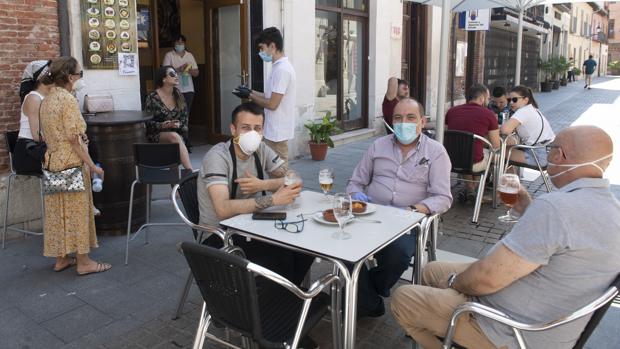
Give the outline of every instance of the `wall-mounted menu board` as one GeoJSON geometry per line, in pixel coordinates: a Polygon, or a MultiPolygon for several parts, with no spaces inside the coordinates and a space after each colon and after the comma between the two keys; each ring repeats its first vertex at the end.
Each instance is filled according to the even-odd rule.
{"type": "Polygon", "coordinates": [[[83,53],[83,60],[85,68],[92,69],[118,69],[118,53],[137,53],[135,0],[81,0],[81,9],[83,53]]]}

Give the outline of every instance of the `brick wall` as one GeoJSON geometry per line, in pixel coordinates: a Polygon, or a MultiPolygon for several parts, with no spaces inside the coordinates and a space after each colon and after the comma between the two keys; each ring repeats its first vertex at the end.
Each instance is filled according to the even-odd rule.
{"type": "Polygon", "coordinates": [[[468,78],[469,78],[468,85],[470,86],[476,83],[484,83],[484,71],[485,49],[485,39],[486,31],[474,31],[469,33],[468,58],[469,62],[468,66],[470,70],[468,78]]]}
{"type": "MultiPolygon", "coordinates": [[[[9,130],[17,130],[20,114],[19,93],[19,85],[24,67],[31,61],[41,59],[49,59],[60,56],[57,8],[57,0],[0,0],[0,70],[3,74],[0,78],[0,133],[9,130]]],[[[1,137],[0,148],[0,173],[6,172],[8,168],[8,155],[6,151],[4,137],[1,137]]]]}

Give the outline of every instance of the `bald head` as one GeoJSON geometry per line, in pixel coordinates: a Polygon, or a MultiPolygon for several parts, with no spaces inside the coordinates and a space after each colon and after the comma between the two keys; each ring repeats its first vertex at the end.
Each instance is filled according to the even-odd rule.
{"type": "MultiPolygon", "coordinates": [[[[582,126],[573,126],[565,129],[558,134],[554,143],[561,145],[567,158],[574,163],[579,163],[593,161],[613,153],[613,143],[611,137],[602,129],[596,126],[584,125],[582,126]]],[[[598,164],[604,169],[609,165],[611,158],[598,162],[598,164]]]]}
{"type": "Polygon", "coordinates": [[[402,98],[397,104],[394,109],[394,114],[405,115],[414,114],[419,117],[422,117],[424,114],[424,109],[419,102],[412,98],[402,98]]]}

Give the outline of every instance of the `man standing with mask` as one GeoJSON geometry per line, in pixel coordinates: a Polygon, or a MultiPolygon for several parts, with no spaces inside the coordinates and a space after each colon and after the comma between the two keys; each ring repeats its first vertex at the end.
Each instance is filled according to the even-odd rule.
{"type": "MultiPolygon", "coordinates": [[[[620,268],[620,203],[610,190],[610,181],[601,177],[611,161],[613,150],[612,138],[603,130],[594,126],[575,126],[564,129],[547,147],[548,174],[557,190],[540,196],[533,200],[525,188],[521,187],[518,200],[513,209],[523,214],[511,231],[491,249],[485,257],[474,263],[456,263],[434,262],[428,264],[423,271],[422,285],[402,286],[395,293],[390,306],[397,320],[418,344],[428,349],[442,348],[437,335],[444,335],[455,308],[466,301],[472,300],[500,311],[516,321],[527,323],[547,323],[565,316],[602,295],[616,277],[620,268]]],[[[469,348],[515,348],[519,346],[512,329],[481,316],[460,317],[454,339],[457,344],[469,348]]],[[[590,317],[584,317],[552,330],[540,332],[522,331],[525,342],[532,348],[572,348],[590,317]]]]}
{"type": "MultiPolygon", "coordinates": [[[[256,212],[272,206],[289,204],[298,196],[302,187],[301,183],[290,186],[284,186],[284,177],[287,171],[287,166],[274,151],[262,142],[264,118],[263,109],[249,101],[238,106],[233,110],[230,128],[233,139],[216,145],[208,151],[203,160],[197,185],[200,214],[200,224],[217,227],[220,221],[240,214],[256,212]]],[[[244,237],[237,235],[233,237],[234,244],[243,249],[248,259],[280,274],[296,284],[300,284],[313,262],[313,257],[254,240],[248,243],[244,237]]],[[[208,244],[218,248],[222,245],[217,236],[213,235],[209,239],[208,244]]]]}
{"type": "MultiPolygon", "coordinates": [[[[379,138],[372,144],[355,169],[347,187],[347,192],[351,194],[353,199],[398,207],[409,210],[416,210],[425,214],[443,213],[448,210],[452,202],[450,187],[450,175],[451,165],[449,157],[443,145],[421,133],[425,121],[423,108],[415,99],[404,98],[395,106],[393,117],[394,134],[379,138]]],[[[415,251],[416,241],[415,232],[402,236],[375,255],[378,266],[370,270],[363,268],[360,272],[358,292],[358,312],[360,316],[378,317],[384,314],[385,310],[382,297],[388,297],[392,288],[407,268],[415,251]]]]}
{"type": "Polygon", "coordinates": [[[238,87],[235,95],[241,98],[249,98],[257,104],[265,109],[264,142],[276,152],[284,162],[288,163],[288,140],[294,138],[296,111],[295,112],[296,98],[296,75],[293,67],[283,52],[283,38],[281,32],[275,27],[265,28],[258,36],[257,41],[260,57],[265,62],[272,63],[271,73],[265,82],[265,92],[261,93],[242,86],[238,87]]]}

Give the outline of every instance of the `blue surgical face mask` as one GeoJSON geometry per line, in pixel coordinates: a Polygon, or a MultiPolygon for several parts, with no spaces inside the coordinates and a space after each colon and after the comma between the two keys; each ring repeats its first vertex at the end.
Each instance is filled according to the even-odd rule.
{"type": "Polygon", "coordinates": [[[181,53],[185,51],[185,45],[181,44],[177,44],[176,46],[175,44],[175,50],[177,53],[181,53]]]}
{"type": "Polygon", "coordinates": [[[273,57],[274,56],[270,55],[264,51],[259,51],[259,55],[261,59],[265,62],[272,62],[273,58],[273,57]]]}
{"type": "Polygon", "coordinates": [[[393,124],[394,132],[397,139],[400,143],[404,145],[408,145],[412,143],[416,140],[418,136],[417,129],[417,123],[403,122],[393,124]]]}

